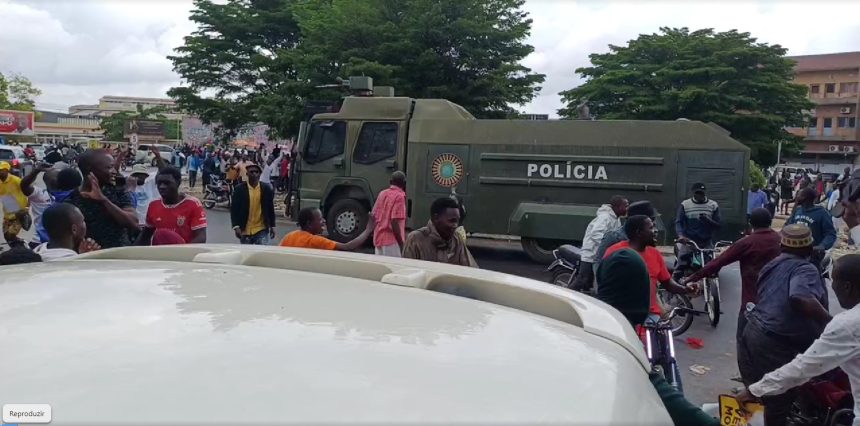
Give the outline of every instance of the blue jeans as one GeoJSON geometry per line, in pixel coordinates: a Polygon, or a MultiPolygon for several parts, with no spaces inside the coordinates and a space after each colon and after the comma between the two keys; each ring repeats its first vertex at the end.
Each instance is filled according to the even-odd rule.
{"type": "Polygon", "coordinates": [[[252,235],[244,236],[240,239],[240,244],[261,245],[269,245],[269,230],[264,230],[252,235]]]}

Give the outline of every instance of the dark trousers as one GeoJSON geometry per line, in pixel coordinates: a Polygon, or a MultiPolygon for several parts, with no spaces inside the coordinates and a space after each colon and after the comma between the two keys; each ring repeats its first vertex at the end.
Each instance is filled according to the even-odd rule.
{"type": "MultiPolygon", "coordinates": [[[[766,374],[779,368],[791,361],[800,352],[782,339],[769,334],[753,319],[748,319],[738,343],[738,364],[743,382],[747,387],[758,381],[766,374]]],[[[762,402],[765,408],[765,426],[781,426],[786,425],[786,420],[796,396],[796,390],[790,390],[780,395],[763,397],[762,402]]]]}
{"type": "Polygon", "coordinates": [[[188,171],[189,179],[189,184],[190,188],[194,188],[196,184],[197,172],[196,170],[190,170],[188,171]]]}
{"type": "Polygon", "coordinates": [[[579,269],[576,276],[571,285],[571,288],[578,291],[588,290],[592,290],[594,278],[593,264],[588,262],[580,262],[579,269]]]}

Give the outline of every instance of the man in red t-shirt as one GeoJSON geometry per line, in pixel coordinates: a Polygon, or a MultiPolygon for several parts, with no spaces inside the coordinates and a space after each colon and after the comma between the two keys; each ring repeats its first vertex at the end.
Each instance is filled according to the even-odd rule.
{"type": "Polygon", "coordinates": [[[665,289],[673,293],[682,294],[694,293],[698,288],[692,284],[686,287],[678,284],[673,280],[667,268],[662,255],[656,247],[657,230],[650,218],[643,215],[630,217],[625,224],[624,230],[628,237],[627,241],[620,242],[608,248],[604,255],[604,259],[613,253],[621,249],[630,248],[637,252],[643,259],[647,267],[651,284],[649,313],[660,317],[663,313],[657,297],[657,284],[662,284],[665,289]]]}
{"type": "Polygon", "coordinates": [[[159,171],[156,177],[156,183],[161,199],[153,200],[148,207],[146,218],[146,225],[137,241],[139,245],[150,245],[155,229],[165,229],[175,232],[187,243],[205,243],[207,222],[206,213],[200,201],[196,198],[179,192],[179,185],[181,181],[181,174],[175,167],[169,166],[159,171]]]}

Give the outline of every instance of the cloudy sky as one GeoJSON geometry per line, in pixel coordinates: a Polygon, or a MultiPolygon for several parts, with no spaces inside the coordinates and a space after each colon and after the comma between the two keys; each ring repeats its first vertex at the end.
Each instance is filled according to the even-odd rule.
{"type": "MultiPolygon", "coordinates": [[[[102,95],[164,97],[167,89],[180,81],[166,58],[195,27],[187,20],[192,1],[180,0],[0,0],[0,73],[20,73],[30,78],[43,92],[36,105],[43,109],[63,111],[73,104],[95,103],[102,95]]],[[[794,55],[860,50],[860,2],[823,0],[811,2],[785,0],[779,1],[663,1],[641,0],[636,2],[556,0],[527,0],[525,7],[534,21],[530,41],[536,51],[525,60],[526,65],[548,76],[544,88],[533,103],[519,108],[531,113],[554,113],[561,105],[558,93],[579,83],[573,69],[588,64],[588,53],[608,51],[607,44],[622,44],[642,33],[652,33],[662,26],[747,30],[762,41],[784,45],[794,55]]]]}

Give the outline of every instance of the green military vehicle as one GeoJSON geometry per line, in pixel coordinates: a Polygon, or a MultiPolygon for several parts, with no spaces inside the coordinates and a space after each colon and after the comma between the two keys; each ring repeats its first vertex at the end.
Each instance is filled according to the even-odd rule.
{"type": "Polygon", "coordinates": [[[299,202],[292,204],[294,208],[316,206],[322,210],[332,238],[345,242],[364,230],[374,201],[380,191],[387,188],[390,174],[397,169],[407,173],[408,228],[419,228],[429,220],[429,208],[434,199],[454,195],[466,206],[465,229],[471,234],[520,236],[523,248],[533,260],[549,263],[553,249],[562,243],[579,243],[598,206],[617,193],[634,200],[651,199],[670,231],[679,202],[689,196],[689,187],[696,182],[708,183],[709,196],[720,204],[725,230],[734,234],[746,224],[746,186],[750,153],[748,148],[730,137],[728,132],[718,126],[694,121],[577,121],[477,120],[461,106],[442,99],[414,99],[405,97],[347,96],[336,111],[315,114],[302,128],[293,184],[299,202]]]}

